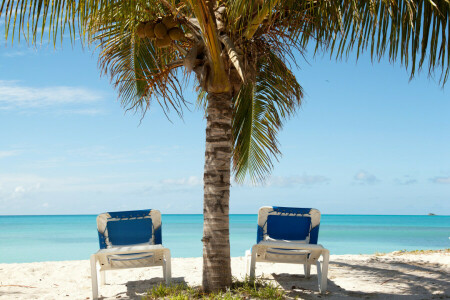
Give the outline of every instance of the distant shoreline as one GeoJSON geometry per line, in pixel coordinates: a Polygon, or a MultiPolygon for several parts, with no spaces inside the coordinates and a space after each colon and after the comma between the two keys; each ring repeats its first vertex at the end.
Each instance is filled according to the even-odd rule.
{"type": "MultiPolygon", "coordinates": [[[[427,216],[446,217],[450,216],[450,215],[436,214],[431,214],[427,213],[425,214],[322,214],[322,216],[427,216]]],[[[22,215],[0,215],[0,217],[42,217],[46,216],[50,217],[55,216],[96,216],[99,214],[46,214],[42,215],[28,214],[22,215]]],[[[178,216],[176,215],[185,216],[190,216],[188,215],[196,216],[200,216],[204,214],[185,214],[181,213],[175,214],[166,214],[162,213],[162,215],[173,216],[178,216]]],[[[230,216],[240,216],[238,215],[247,216],[257,216],[257,214],[235,213],[230,213],[230,216]]]]}

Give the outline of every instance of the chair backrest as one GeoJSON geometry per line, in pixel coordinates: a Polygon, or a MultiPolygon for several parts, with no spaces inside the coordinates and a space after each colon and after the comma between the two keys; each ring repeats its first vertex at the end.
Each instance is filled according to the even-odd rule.
{"type": "Polygon", "coordinates": [[[99,239],[99,244],[101,249],[109,248],[115,246],[120,246],[147,243],[154,245],[158,244],[162,244],[161,227],[161,214],[159,210],[147,210],[125,211],[104,213],[97,216],[97,227],[99,239]]]}
{"type": "Polygon", "coordinates": [[[260,207],[258,214],[258,224],[257,243],[270,238],[272,239],[283,240],[304,241],[310,244],[317,244],[320,222],[320,213],[317,209],[307,208],[272,207],[260,207]]]}

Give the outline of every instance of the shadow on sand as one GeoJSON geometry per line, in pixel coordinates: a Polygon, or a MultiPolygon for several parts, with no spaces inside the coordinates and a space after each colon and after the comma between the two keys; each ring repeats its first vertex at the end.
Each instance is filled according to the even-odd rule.
{"type": "MultiPolygon", "coordinates": [[[[286,292],[288,299],[393,299],[450,299],[450,277],[448,272],[434,265],[402,262],[385,262],[376,260],[362,265],[361,262],[337,261],[330,262],[330,269],[327,292],[323,294],[318,293],[317,275],[313,274],[309,279],[300,274],[271,274],[271,281],[275,284],[280,285],[286,292]],[[345,278],[345,283],[341,280],[345,278]]],[[[154,287],[164,282],[163,278],[159,277],[147,280],[127,281],[127,292],[115,294],[114,298],[121,299],[140,299],[154,287]]],[[[187,284],[184,277],[172,278],[174,284],[187,284]]]]}
{"type": "Polygon", "coordinates": [[[313,275],[308,279],[303,275],[281,273],[283,274],[271,274],[275,283],[280,285],[285,290],[288,297],[295,299],[296,297],[300,299],[325,299],[329,298],[336,299],[450,299],[450,278],[449,274],[434,267],[424,266],[411,263],[378,263],[377,267],[369,265],[353,264],[346,262],[330,262],[331,268],[335,269],[339,269],[340,276],[347,276],[347,279],[354,280],[355,286],[362,282],[370,283],[376,286],[369,291],[364,291],[366,288],[358,286],[351,290],[343,288],[335,283],[333,279],[337,275],[331,272],[331,280],[329,275],[327,292],[322,295],[318,293],[317,276],[313,275]],[[392,293],[381,292],[379,287],[385,284],[391,286],[392,293]]]}
{"type": "MultiPolygon", "coordinates": [[[[165,280],[161,277],[157,277],[150,279],[146,280],[128,281],[126,284],[127,290],[126,292],[118,293],[113,297],[119,299],[124,299],[141,300],[143,296],[147,295],[148,292],[152,290],[153,287],[157,287],[161,284],[165,284],[165,280]]],[[[172,284],[187,284],[184,277],[172,277],[172,284]]],[[[100,297],[99,300],[104,298],[100,297]]]]}

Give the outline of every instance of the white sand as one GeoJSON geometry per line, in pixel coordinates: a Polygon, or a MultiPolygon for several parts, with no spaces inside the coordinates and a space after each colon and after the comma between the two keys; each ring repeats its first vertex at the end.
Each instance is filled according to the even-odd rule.
{"type": "MultiPolygon", "coordinates": [[[[257,263],[257,275],[264,274],[274,283],[285,289],[289,297],[303,299],[437,299],[450,298],[450,251],[441,251],[436,253],[407,254],[392,253],[384,255],[332,255],[329,269],[328,291],[326,295],[319,295],[317,291],[317,279],[314,266],[311,271],[313,275],[309,280],[303,277],[303,267],[299,265],[257,263]]],[[[46,262],[15,264],[0,264],[0,299],[91,299],[91,285],[89,261],[46,262]]],[[[107,284],[100,287],[100,295],[107,299],[138,299],[153,286],[163,282],[161,268],[142,268],[119,271],[110,271],[106,273],[107,284]]],[[[178,283],[185,282],[191,285],[201,285],[201,258],[173,258],[172,263],[172,273],[174,281],[178,283]]],[[[245,258],[232,258],[233,276],[240,277],[244,276],[245,258]]]]}

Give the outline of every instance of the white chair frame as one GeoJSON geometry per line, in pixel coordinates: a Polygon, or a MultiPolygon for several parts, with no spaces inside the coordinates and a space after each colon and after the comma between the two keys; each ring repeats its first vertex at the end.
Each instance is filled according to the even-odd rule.
{"type": "MultiPolygon", "coordinates": [[[[100,274],[100,284],[105,286],[106,280],[105,271],[122,269],[148,267],[162,267],[164,280],[168,286],[171,282],[171,254],[169,249],[164,247],[160,244],[154,244],[154,233],[152,233],[152,238],[148,243],[132,245],[118,246],[111,245],[107,236],[106,236],[107,249],[101,249],[91,256],[90,260],[91,270],[92,290],[93,300],[98,299],[99,292],[98,277],[98,271],[100,274]]],[[[97,216],[97,225],[99,232],[103,232],[107,235],[106,228],[106,224],[108,220],[117,220],[110,217],[108,213],[97,216]]],[[[156,210],[151,210],[151,215],[147,216],[152,218],[154,227],[157,228],[161,226],[161,219],[160,212],[156,210]]]]}
{"type": "MultiPolygon", "coordinates": [[[[299,264],[304,264],[304,269],[305,277],[309,279],[311,266],[316,264],[317,270],[319,293],[325,293],[327,289],[327,282],[329,259],[329,251],[319,244],[309,244],[309,237],[304,241],[275,240],[268,238],[254,245],[251,250],[246,250],[246,273],[251,279],[255,279],[256,262],[280,263],[299,264]],[[318,260],[322,255],[322,263],[318,260]]],[[[269,214],[274,214],[272,207],[263,207],[259,209],[258,220],[258,225],[263,228],[269,214]]],[[[320,220],[320,212],[314,209],[311,209],[314,215],[314,222],[319,224],[320,220]]]]}

